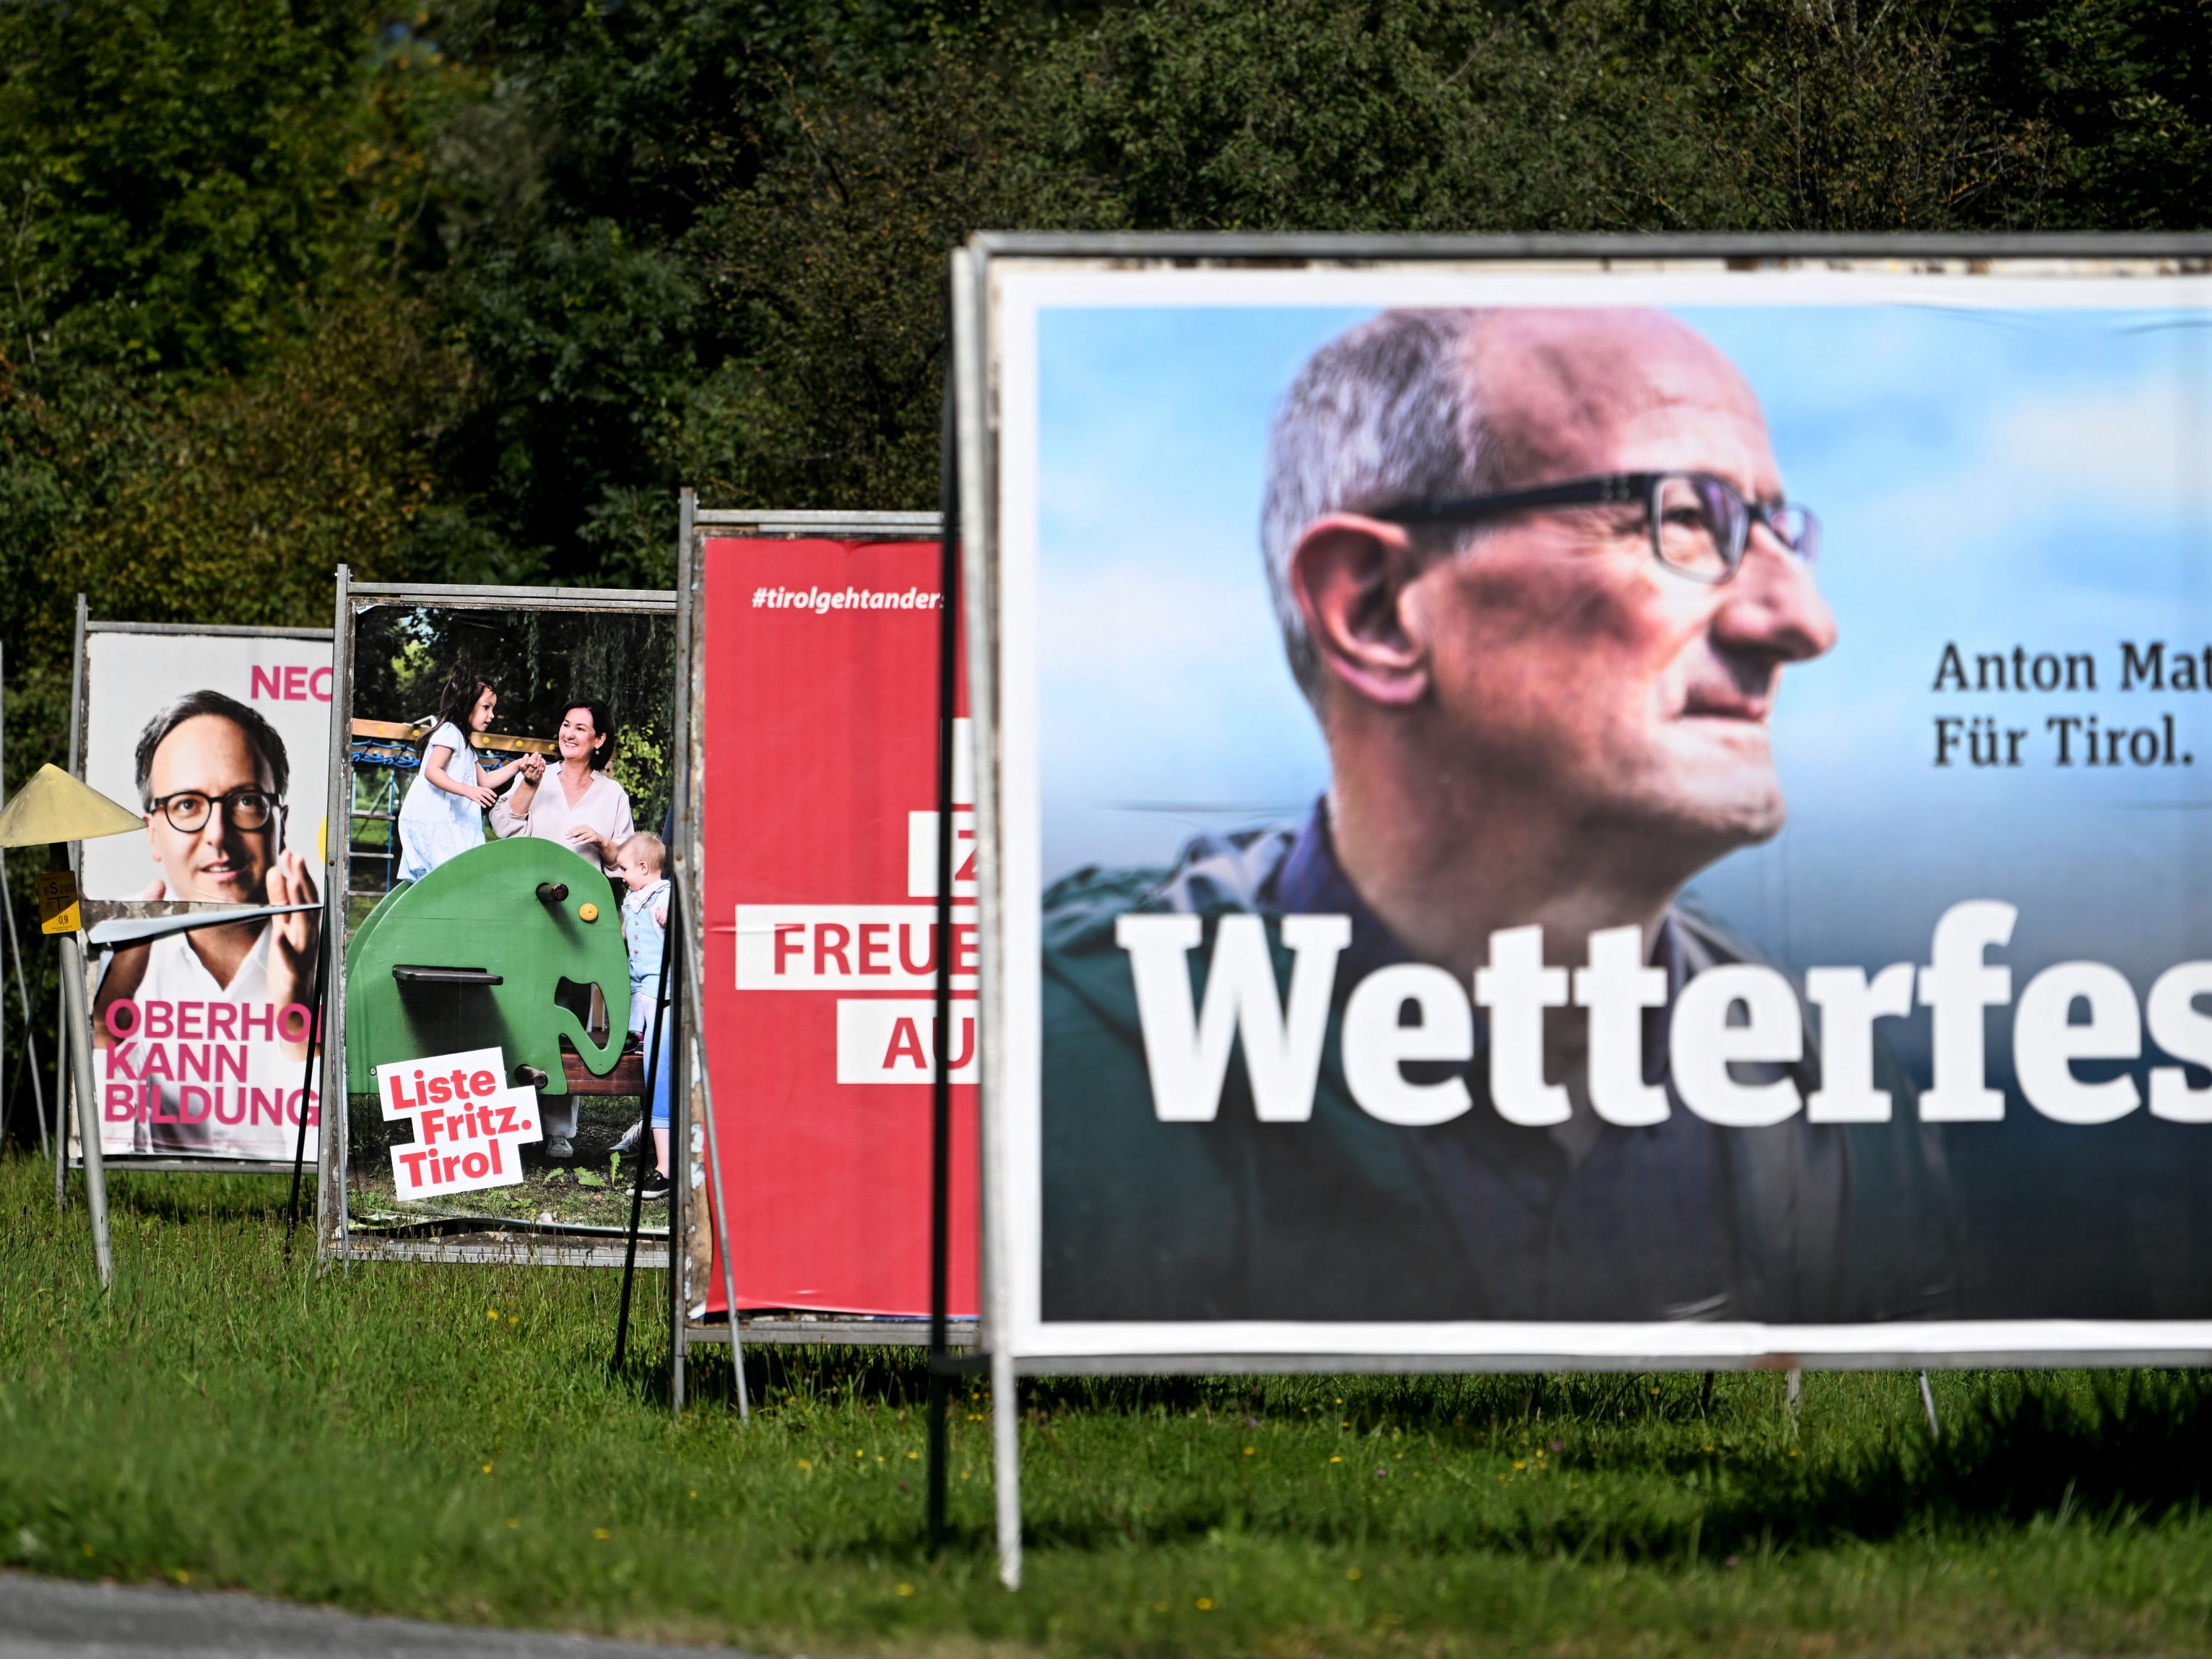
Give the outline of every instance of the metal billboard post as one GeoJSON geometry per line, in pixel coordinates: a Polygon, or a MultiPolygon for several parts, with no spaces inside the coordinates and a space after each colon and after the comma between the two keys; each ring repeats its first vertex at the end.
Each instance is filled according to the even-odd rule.
{"type": "MultiPolygon", "coordinates": [[[[696,493],[688,487],[679,489],[676,554],[677,662],[672,721],[674,762],[667,870],[678,903],[672,906],[678,938],[664,939],[664,971],[669,950],[688,951],[690,933],[681,923],[689,902],[686,873],[693,848],[691,793],[696,771],[693,763],[692,689],[698,665],[695,659],[696,574],[692,532],[696,493]]],[[[669,1101],[668,1294],[671,1413],[680,1415],[687,1394],[691,1172],[693,1163],[690,1095],[684,1060],[689,1051],[682,1029],[671,1030],[668,1053],[672,1074],[665,1082],[669,1101]]],[[[742,1363],[733,1335],[732,1353],[742,1403],[742,1363]]],[[[696,1024],[699,1005],[695,999],[691,1018],[696,1024]]]]}
{"type": "MultiPolygon", "coordinates": [[[[74,1091],[88,1086],[88,1075],[82,1081],[75,1075],[74,1047],[69,1035],[69,1002],[64,986],[57,986],[57,1096],[54,1110],[55,1199],[58,1210],[65,1205],[67,1169],[67,1104],[74,1091]]],[[[87,596],[80,591],[76,599],[67,769],[71,776],[82,780],[82,743],[84,686],[84,662],[88,620],[87,596]]],[[[70,850],[68,868],[79,874],[74,849],[70,850]]]]}
{"type": "Polygon", "coordinates": [[[68,1033],[88,1212],[93,1236],[95,1263],[102,1291],[112,1287],[113,1270],[98,1103],[90,1056],[89,1018],[86,993],[86,960],[80,934],[73,932],[61,936],[60,951],[64,1018],[68,1033]]]}
{"type": "MultiPolygon", "coordinates": [[[[737,1316],[733,1262],[729,1245],[729,1224],[717,1135],[712,1109],[711,1086],[706,1066],[703,1025],[696,1014],[690,1033],[696,1048],[696,1077],[711,1204],[715,1215],[722,1279],[728,1316],[727,1338],[731,1345],[737,1398],[741,1423],[750,1420],[750,1400],[743,1365],[742,1338],[737,1316]]],[[[703,953],[703,937],[690,910],[683,912],[686,935],[683,966],[690,979],[690,1001],[695,1009],[704,1006],[701,968],[703,953]]],[[[687,1044],[684,1055],[686,1066],[692,1063],[692,1048],[687,1044]]]]}
{"type": "MultiPolygon", "coordinates": [[[[662,1072],[663,1029],[671,1039],[681,1022],[679,991],[676,1007],[672,1008],[671,956],[664,942],[663,958],[647,1031],[648,1037],[640,1133],[634,1164],[630,1218],[628,1228],[615,1342],[610,1370],[618,1375],[625,1357],[635,1277],[638,1237],[642,1215],[643,1191],[652,1140],[653,1104],[659,1087],[673,1081],[662,1072]]],[[[674,1393],[680,1410],[681,1364],[678,1357],[674,1393]]],[[[681,906],[681,896],[671,888],[671,912],[681,906]]],[[[676,1271],[672,1250],[671,1272],[676,1271]]]]}
{"type": "Polygon", "coordinates": [[[946,295],[947,367],[942,393],[940,573],[935,927],[939,945],[935,952],[931,1140],[930,1339],[927,1385],[926,1534],[931,1552],[941,1548],[945,1534],[947,1397],[951,1385],[951,1357],[947,1342],[951,1138],[951,965],[955,740],[957,685],[959,501],[955,388],[950,355],[952,295],[946,295]]]}
{"type": "MultiPolygon", "coordinates": [[[[319,1043],[325,1029],[327,975],[326,966],[331,947],[329,896],[326,893],[307,1006],[311,1021],[303,1071],[298,1132],[295,1140],[291,1188],[285,1238],[285,1253],[289,1259],[300,1217],[307,1121],[316,1098],[314,1085],[319,1043]]],[[[317,1111],[319,1127],[321,1114],[317,1111]]]]}
{"type": "MultiPolygon", "coordinates": [[[[998,597],[989,414],[986,405],[987,299],[976,259],[964,249],[954,254],[952,267],[957,462],[963,514],[963,582],[969,638],[976,643],[967,661],[972,730],[975,733],[975,796],[980,973],[979,1031],[1005,1029],[994,1012],[1003,1007],[1006,968],[998,920],[1001,906],[1000,763],[997,737],[998,668],[991,626],[998,597]]],[[[1022,1574],[1018,1382],[1011,1342],[1011,1255],[1004,1208],[993,1195],[1005,1188],[1000,1165],[1006,1142],[997,1113],[1003,1100],[1003,1042],[979,1042],[981,1317],[978,1345],[988,1352],[991,1385],[995,1534],[1001,1583],[1018,1589],[1022,1574]]]]}

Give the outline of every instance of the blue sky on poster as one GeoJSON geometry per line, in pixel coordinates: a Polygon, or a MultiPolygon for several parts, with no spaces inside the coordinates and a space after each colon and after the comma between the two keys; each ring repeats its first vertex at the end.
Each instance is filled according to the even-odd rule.
{"type": "MultiPolygon", "coordinates": [[[[1886,305],[1677,308],[1741,368],[1764,402],[1790,492],[1821,513],[1827,544],[1821,580],[1842,630],[1833,654],[1790,672],[1777,718],[1778,750],[1794,814],[1785,835],[1700,877],[1700,893],[1758,942],[1799,964],[1917,957],[1936,914],[1963,896],[2008,897],[2024,908],[2015,963],[2086,953],[2139,973],[2205,950],[2201,802],[2212,804],[2212,697],[2118,693],[2118,641],[2163,639],[2183,651],[2206,646],[2212,528],[2212,333],[2197,314],[2148,311],[1984,310],[1886,305]],[[2048,754],[2051,714],[2151,725],[2171,711],[2197,767],[1938,771],[1931,765],[1936,714],[1988,713],[2033,731],[2031,751],[2048,754]],[[1966,651],[2076,650],[2097,654],[2097,696],[1957,696],[1929,689],[1946,641],[1966,651]]],[[[1194,830],[1297,814],[1326,781],[1321,744],[1283,665],[1258,564],[1255,527],[1267,424],[1276,399],[1310,350],[1368,311],[1340,307],[1047,308],[1039,314],[1039,596],[1044,874],[1088,863],[1160,863],[1194,830]]]]}

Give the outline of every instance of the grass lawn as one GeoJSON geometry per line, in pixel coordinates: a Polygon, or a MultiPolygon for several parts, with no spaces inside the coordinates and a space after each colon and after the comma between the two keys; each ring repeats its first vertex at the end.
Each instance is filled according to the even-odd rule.
{"type": "Polygon", "coordinates": [[[1024,1393],[1029,1583],[1004,1593],[989,1553],[988,1399],[977,1391],[955,1412],[951,1488],[959,1541],[936,1561],[921,1548],[921,1376],[912,1356],[885,1351],[785,1353],[752,1362],[760,1410],[740,1428],[719,1354],[696,1365],[699,1401],[679,1425],[665,1411],[655,1275],[637,1370],[608,1375],[617,1276],[582,1271],[373,1264],[325,1277],[282,1255],[282,1180],[118,1175],[112,1184],[118,1286],[105,1303],[94,1293],[82,1208],[58,1217],[39,1163],[0,1162],[0,1560],[44,1573],[231,1586],[366,1611],[827,1652],[1558,1654],[2194,1651],[2212,1644],[2212,1396],[2195,1373],[1939,1374],[1945,1439],[1930,1445],[1910,1376],[1811,1376],[1794,1433],[1778,1376],[1722,1376],[1705,1412],[1697,1376],[1036,1382],[1024,1393]]]}

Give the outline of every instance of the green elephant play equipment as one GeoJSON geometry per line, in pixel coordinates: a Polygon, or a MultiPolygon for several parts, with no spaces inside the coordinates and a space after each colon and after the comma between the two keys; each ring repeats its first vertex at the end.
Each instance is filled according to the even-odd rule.
{"type": "Polygon", "coordinates": [[[609,1075],[621,1057],[631,997],[620,909],[599,867],[560,844],[518,836],[471,848],[413,883],[396,885],[364,919],[347,948],[345,1051],[349,1092],[371,1091],[375,1065],[496,1045],[503,1049],[512,1085],[532,1084],[547,1095],[568,1093],[560,1042],[565,1037],[594,1078],[609,1075]],[[609,1022],[607,1043],[596,1043],[576,1010],[594,985],[604,996],[609,1022]]]}

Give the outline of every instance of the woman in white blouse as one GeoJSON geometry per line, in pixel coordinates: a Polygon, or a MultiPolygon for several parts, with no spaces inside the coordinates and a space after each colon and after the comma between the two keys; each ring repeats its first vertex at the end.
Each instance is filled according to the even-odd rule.
{"type": "Polygon", "coordinates": [[[549,770],[541,757],[528,757],[514,786],[491,809],[492,832],[499,838],[526,836],[558,842],[598,863],[611,875],[616,872],[616,850],[635,830],[631,804],[624,787],[604,773],[613,750],[614,726],[603,702],[585,699],[571,704],[564,713],[558,732],[559,763],[549,770]]]}
{"type": "MultiPolygon", "coordinates": [[[[617,872],[616,850],[635,830],[627,791],[602,770],[613,753],[614,726],[603,702],[583,699],[567,707],[556,738],[561,761],[549,770],[542,757],[530,756],[514,785],[490,810],[493,834],[501,839],[525,835],[560,842],[601,866],[611,876],[617,872]]],[[[578,1123],[578,1097],[574,1094],[540,1097],[544,1155],[557,1161],[570,1158],[578,1123]]]]}

